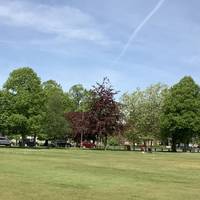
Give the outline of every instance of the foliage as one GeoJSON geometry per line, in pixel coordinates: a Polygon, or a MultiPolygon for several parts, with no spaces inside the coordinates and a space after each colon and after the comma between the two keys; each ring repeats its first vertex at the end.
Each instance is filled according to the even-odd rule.
{"type": "Polygon", "coordinates": [[[103,83],[93,87],[92,91],[87,91],[83,92],[83,88],[79,85],[77,90],[77,86],[73,89],[76,91],[82,91],[75,95],[78,92],[73,92],[74,99],[78,99],[77,101],[77,110],[81,110],[82,112],[70,112],[66,114],[66,118],[70,121],[73,132],[73,135],[76,141],[80,141],[80,138],[94,141],[98,139],[96,138],[102,139],[106,147],[107,141],[108,136],[118,132],[122,126],[121,119],[121,115],[118,103],[114,99],[114,95],[117,93],[113,89],[109,84],[109,79],[104,79],[103,83]],[[83,112],[85,109],[88,112],[83,112]],[[87,106],[80,106],[81,104],[87,106]]]}
{"type": "Polygon", "coordinates": [[[109,81],[106,77],[101,84],[97,83],[91,90],[87,90],[80,84],[75,85],[70,88],[68,92],[64,92],[61,86],[52,79],[43,83],[34,71],[31,68],[25,67],[14,70],[10,75],[0,92],[0,134],[7,135],[13,138],[21,135],[23,140],[27,136],[38,136],[44,139],[62,138],[72,133],[72,137],[78,142],[82,139],[97,141],[98,140],[104,143],[106,148],[108,137],[116,135],[123,132],[125,137],[134,144],[142,141],[144,142],[161,139],[166,140],[171,139],[174,152],[176,149],[176,144],[183,143],[187,146],[189,142],[198,143],[200,136],[200,94],[199,86],[193,81],[191,77],[184,77],[180,82],[169,89],[165,85],[157,84],[153,85],[143,90],[138,89],[130,94],[126,93],[121,97],[121,104],[115,100],[116,91],[111,86],[109,81]]]}
{"type": "Polygon", "coordinates": [[[68,124],[64,116],[65,107],[67,104],[67,100],[64,98],[66,97],[61,87],[54,81],[51,80],[44,83],[43,84],[43,88],[45,96],[44,112],[43,121],[43,132],[47,139],[60,139],[66,137],[68,132],[70,131],[68,125],[68,124]]]}
{"type": "Polygon", "coordinates": [[[131,94],[124,94],[122,98],[123,112],[125,116],[126,128],[126,136],[130,141],[134,143],[134,141],[137,142],[144,139],[144,143],[147,140],[151,140],[159,138],[160,130],[160,118],[162,105],[164,97],[164,93],[166,92],[166,86],[164,85],[159,84],[155,84],[142,91],[142,90],[137,89],[136,91],[131,94]]]}
{"type": "Polygon", "coordinates": [[[89,106],[90,92],[86,90],[83,86],[84,85],[78,84],[73,86],[72,86],[69,91],[68,94],[69,98],[71,101],[72,102],[71,107],[72,107],[71,111],[74,112],[84,112],[89,110],[89,106]]]}
{"type": "Polygon", "coordinates": [[[162,132],[164,138],[172,138],[172,147],[173,151],[176,151],[176,144],[181,142],[185,144],[185,147],[200,131],[200,89],[198,85],[194,81],[191,77],[185,77],[178,83],[170,88],[169,92],[164,101],[162,112],[161,122],[162,132]]]}
{"type": "Polygon", "coordinates": [[[110,136],[108,139],[108,144],[111,146],[118,146],[119,144],[119,139],[116,137],[110,136]]]}
{"type": "Polygon", "coordinates": [[[12,72],[4,85],[3,90],[1,97],[3,100],[3,104],[1,104],[1,115],[4,119],[4,125],[8,130],[14,134],[21,134],[23,139],[27,135],[35,135],[40,132],[41,128],[41,119],[43,103],[42,88],[40,79],[37,75],[31,68],[26,67],[24,68],[20,68],[12,72]]]}
{"type": "Polygon", "coordinates": [[[95,138],[93,134],[91,134],[90,125],[90,113],[88,112],[69,112],[65,114],[66,119],[69,121],[72,129],[72,136],[74,140],[78,143],[80,143],[85,140],[95,140],[95,138]]]}
{"type": "Polygon", "coordinates": [[[4,134],[9,134],[8,129],[8,117],[13,113],[10,110],[11,105],[10,102],[10,97],[9,99],[10,95],[7,92],[2,90],[1,92],[0,90],[0,134],[6,135],[4,134]]]}
{"type": "Polygon", "coordinates": [[[108,79],[106,78],[105,77],[102,84],[96,83],[98,84],[92,88],[91,93],[91,100],[90,104],[91,108],[90,113],[90,128],[92,133],[97,135],[97,136],[103,140],[105,146],[106,148],[107,143],[107,139],[109,135],[111,135],[116,134],[120,132],[123,126],[122,119],[122,115],[120,111],[119,103],[115,101],[114,97],[117,93],[112,87],[108,79]]]}

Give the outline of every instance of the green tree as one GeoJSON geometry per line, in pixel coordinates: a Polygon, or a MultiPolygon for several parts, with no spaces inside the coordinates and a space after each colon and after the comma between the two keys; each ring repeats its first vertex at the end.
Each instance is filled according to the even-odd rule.
{"type": "Polygon", "coordinates": [[[61,93],[57,91],[55,91],[49,95],[46,100],[45,107],[45,114],[43,124],[43,131],[48,139],[62,139],[66,137],[69,130],[67,121],[66,120],[64,116],[64,110],[63,97],[61,93]]]}
{"type": "Polygon", "coordinates": [[[55,92],[60,94],[60,96],[62,99],[62,103],[64,106],[64,110],[65,112],[69,112],[74,111],[75,108],[73,99],[71,97],[69,94],[70,93],[65,93],[62,88],[61,85],[59,85],[56,81],[52,80],[49,80],[47,81],[42,84],[43,88],[44,95],[47,100],[48,98],[48,97],[55,93],[55,92]]]}
{"type": "Polygon", "coordinates": [[[0,134],[4,134],[3,135],[10,133],[8,131],[8,118],[12,113],[9,109],[11,105],[10,102],[10,98],[9,98],[10,96],[6,91],[2,90],[0,92],[0,134]]]}
{"type": "Polygon", "coordinates": [[[73,109],[70,111],[79,112],[84,112],[88,110],[89,108],[89,100],[91,96],[90,91],[86,90],[83,86],[84,85],[79,84],[72,86],[69,91],[68,94],[68,95],[71,101],[71,105],[73,109]]]}
{"type": "Polygon", "coordinates": [[[68,123],[65,118],[64,115],[65,112],[72,109],[72,103],[68,96],[63,91],[61,86],[54,81],[53,80],[49,80],[49,81],[43,83],[43,90],[45,98],[44,112],[43,125],[43,138],[48,139],[60,139],[65,137],[69,131],[68,123]]]}
{"type": "Polygon", "coordinates": [[[48,80],[48,81],[42,83],[43,90],[46,96],[47,96],[52,93],[56,91],[59,91],[60,93],[64,93],[63,92],[61,85],[59,85],[56,81],[52,80],[48,80]]]}
{"type": "Polygon", "coordinates": [[[174,86],[170,88],[169,92],[164,101],[164,105],[163,105],[161,121],[162,135],[165,138],[171,138],[172,144],[172,151],[176,151],[176,147],[177,143],[184,143],[184,150],[186,150],[187,145],[192,139],[194,137],[199,133],[200,129],[200,89],[198,85],[194,81],[191,77],[185,77],[181,79],[179,83],[175,84],[174,86]]]}
{"type": "Polygon", "coordinates": [[[164,95],[163,95],[166,90],[166,86],[164,85],[159,84],[155,84],[142,91],[138,89],[136,91],[129,95],[130,94],[124,94],[122,98],[122,106],[125,117],[126,127],[127,125],[126,134],[127,138],[133,142],[137,142],[141,140],[143,140],[146,147],[146,142],[152,141],[159,138],[160,132],[160,119],[161,111],[163,100],[164,95]]]}
{"type": "Polygon", "coordinates": [[[43,99],[41,83],[40,79],[34,71],[31,68],[25,67],[17,69],[10,73],[10,75],[3,87],[3,97],[4,101],[7,105],[5,108],[5,105],[1,114],[6,118],[4,122],[8,130],[13,134],[21,134],[23,140],[27,135],[31,135],[35,138],[38,133],[40,133],[41,127],[40,121],[42,113],[43,99]]]}

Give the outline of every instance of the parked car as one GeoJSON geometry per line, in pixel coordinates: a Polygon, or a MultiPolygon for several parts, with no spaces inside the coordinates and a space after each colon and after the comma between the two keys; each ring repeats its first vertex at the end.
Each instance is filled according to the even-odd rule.
{"type": "Polygon", "coordinates": [[[1,135],[0,140],[0,145],[3,146],[11,146],[11,141],[6,137],[2,137],[1,135]]]}
{"type": "Polygon", "coordinates": [[[19,142],[19,146],[24,146],[22,145],[29,147],[34,147],[40,144],[38,144],[38,143],[33,140],[35,139],[31,139],[27,138],[28,139],[24,139],[24,141],[20,140],[19,142]]]}
{"type": "Polygon", "coordinates": [[[28,147],[34,147],[40,145],[35,141],[33,140],[35,139],[27,139],[26,138],[25,143],[28,147]]]}
{"type": "Polygon", "coordinates": [[[53,140],[50,145],[52,147],[71,147],[72,145],[68,142],[67,142],[64,140],[53,140]]]}
{"type": "Polygon", "coordinates": [[[83,148],[87,148],[91,149],[92,148],[96,148],[96,145],[95,144],[88,141],[84,141],[83,143],[82,141],[82,146],[83,148]]]}

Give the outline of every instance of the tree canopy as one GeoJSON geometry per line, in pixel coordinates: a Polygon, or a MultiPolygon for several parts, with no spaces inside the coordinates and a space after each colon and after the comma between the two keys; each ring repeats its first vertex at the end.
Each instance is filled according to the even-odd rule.
{"type": "Polygon", "coordinates": [[[184,77],[180,82],[171,87],[168,94],[166,96],[162,110],[161,122],[162,134],[163,138],[171,138],[172,142],[172,147],[173,151],[176,151],[176,144],[181,142],[185,144],[185,148],[192,138],[200,132],[200,89],[198,85],[194,81],[191,77],[184,77]]]}
{"type": "Polygon", "coordinates": [[[154,141],[159,141],[163,143],[168,143],[172,145],[172,150],[176,152],[176,146],[184,143],[184,150],[186,150],[189,143],[195,140],[198,143],[200,136],[200,87],[191,77],[187,76],[183,78],[176,84],[169,88],[165,85],[158,83],[144,89],[138,89],[130,93],[125,93],[119,102],[114,98],[118,93],[114,89],[110,83],[109,79],[105,78],[102,83],[98,83],[90,89],[86,89],[83,85],[77,84],[71,87],[68,91],[64,91],[60,84],[53,80],[49,80],[42,83],[37,74],[30,67],[23,67],[12,71],[0,92],[0,134],[7,135],[11,137],[21,137],[23,141],[28,136],[49,140],[71,137],[78,143],[84,140],[91,140],[103,143],[106,148],[108,138],[112,141],[113,137],[117,138],[118,134],[125,141],[129,141],[133,143],[144,144],[146,147],[154,141]]]}
{"type": "Polygon", "coordinates": [[[142,140],[145,142],[149,140],[159,139],[160,129],[160,121],[161,107],[163,102],[164,96],[163,96],[167,86],[159,84],[155,84],[142,91],[142,90],[138,89],[134,92],[131,94],[124,94],[122,98],[122,103],[123,107],[122,108],[125,115],[126,129],[126,134],[129,140],[133,141],[133,143],[142,140]]]}
{"type": "Polygon", "coordinates": [[[44,98],[45,96],[44,107],[44,112],[42,124],[43,137],[47,139],[59,139],[64,138],[68,135],[69,129],[68,124],[65,118],[64,114],[66,110],[70,110],[71,102],[67,95],[64,92],[62,88],[56,81],[52,80],[48,80],[42,84],[43,88],[44,98]]]}
{"type": "Polygon", "coordinates": [[[8,130],[14,134],[21,134],[23,139],[27,135],[35,135],[40,132],[41,124],[41,119],[43,103],[42,88],[40,79],[34,71],[31,68],[25,67],[24,68],[20,68],[13,71],[6,82],[3,87],[2,96],[4,102],[1,107],[1,117],[5,118],[4,125],[8,130]]]}
{"type": "Polygon", "coordinates": [[[122,120],[122,114],[120,110],[120,105],[114,98],[114,97],[117,93],[112,87],[110,84],[109,79],[105,78],[104,79],[102,84],[97,83],[97,85],[92,87],[94,88],[91,90],[90,119],[90,124],[94,134],[97,134],[98,137],[102,138],[106,148],[107,143],[107,139],[109,135],[111,135],[119,133],[122,128],[123,125],[122,120]]]}
{"type": "Polygon", "coordinates": [[[71,101],[71,105],[73,113],[74,112],[83,112],[88,110],[89,109],[89,105],[90,91],[86,90],[83,86],[84,85],[78,84],[73,86],[69,89],[68,96],[71,101]]]}

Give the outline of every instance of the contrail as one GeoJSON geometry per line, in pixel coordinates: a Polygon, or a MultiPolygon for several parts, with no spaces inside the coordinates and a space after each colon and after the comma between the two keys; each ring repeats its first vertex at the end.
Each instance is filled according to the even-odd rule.
{"type": "Polygon", "coordinates": [[[160,0],[157,4],[153,9],[144,19],[136,28],[131,35],[129,39],[125,45],[124,46],[118,57],[114,60],[113,65],[117,64],[118,62],[121,58],[126,52],[129,47],[131,42],[134,40],[138,33],[143,27],[151,18],[160,8],[164,2],[166,0],[160,0]]]}

